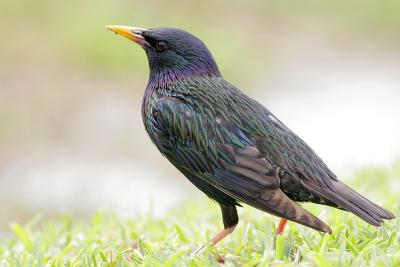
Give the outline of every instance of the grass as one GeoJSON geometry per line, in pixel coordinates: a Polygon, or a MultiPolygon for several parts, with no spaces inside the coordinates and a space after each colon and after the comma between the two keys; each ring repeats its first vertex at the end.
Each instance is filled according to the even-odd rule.
{"type": "MultiPolygon", "coordinates": [[[[194,252],[208,241],[212,235],[222,227],[218,206],[214,202],[202,199],[181,204],[162,218],[155,218],[150,214],[131,219],[121,218],[110,212],[97,212],[90,221],[78,220],[70,216],[66,216],[55,219],[44,219],[38,216],[29,223],[23,226],[16,223],[9,225],[13,236],[6,240],[0,241],[0,266],[190,266],[219,266],[223,260],[227,266],[400,266],[400,221],[396,219],[378,229],[367,224],[352,215],[338,210],[310,205],[305,207],[330,224],[333,231],[333,235],[324,235],[311,229],[291,223],[282,236],[275,237],[274,232],[278,219],[248,207],[239,210],[240,222],[234,233],[216,247],[207,247],[195,256],[194,252]]],[[[386,199],[385,206],[395,212],[398,218],[400,214],[396,189],[388,186],[395,184],[399,177],[400,165],[388,170],[371,169],[360,171],[351,184],[375,199],[386,199]],[[369,190],[363,189],[363,185],[367,186],[369,190]]]]}

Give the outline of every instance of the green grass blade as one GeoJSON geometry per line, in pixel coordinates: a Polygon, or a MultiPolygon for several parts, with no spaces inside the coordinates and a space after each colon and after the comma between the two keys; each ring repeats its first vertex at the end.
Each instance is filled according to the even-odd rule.
{"type": "Polygon", "coordinates": [[[26,232],[25,231],[18,223],[13,223],[10,227],[29,252],[33,251],[34,247],[33,243],[26,232]]]}

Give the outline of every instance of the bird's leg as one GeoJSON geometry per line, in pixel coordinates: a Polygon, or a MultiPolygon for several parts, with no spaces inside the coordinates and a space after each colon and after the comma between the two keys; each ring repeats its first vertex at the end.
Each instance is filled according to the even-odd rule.
{"type": "Polygon", "coordinates": [[[214,245],[215,245],[227,236],[233,232],[236,226],[235,224],[234,226],[224,229],[217,233],[211,240],[211,244],[214,245]]]}
{"type": "Polygon", "coordinates": [[[275,233],[276,235],[280,235],[282,234],[287,223],[288,222],[287,219],[281,218],[278,226],[275,233]]]}
{"type": "Polygon", "coordinates": [[[228,205],[220,204],[222,215],[224,227],[224,229],[217,233],[211,240],[211,245],[215,245],[227,236],[233,232],[238,222],[238,216],[237,212],[236,207],[235,205],[228,205]]]}
{"type": "Polygon", "coordinates": [[[236,208],[234,205],[228,205],[220,204],[224,226],[224,229],[219,232],[212,238],[211,237],[210,243],[204,245],[192,253],[192,256],[198,255],[200,253],[207,247],[209,246],[213,246],[220,242],[220,241],[233,232],[238,222],[238,216],[236,208]]]}

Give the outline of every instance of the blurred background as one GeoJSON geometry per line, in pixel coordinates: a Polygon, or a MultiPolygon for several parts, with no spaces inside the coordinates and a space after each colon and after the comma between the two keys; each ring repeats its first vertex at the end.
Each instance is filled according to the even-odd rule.
{"type": "MultiPolygon", "coordinates": [[[[400,154],[400,0],[305,1],[229,1],[100,1],[0,0],[0,236],[7,234],[9,222],[16,221],[23,223],[37,214],[49,217],[67,212],[84,218],[100,209],[112,210],[119,214],[129,216],[151,212],[155,216],[163,215],[171,207],[190,197],[205,198],[159,154],[146,135],[140,116],[141,98],[148,79],[147,59],[142,49],[133,43],[106,31],[107,24],[122,24],[143,27],[169,26],[186,29],[201,38],[213,53],[225,78],[262,103],[308,143],[342,179],[350,181],[356,170],[366,167],[395,165],[400,154]]],[[[400,190],[398,174],[389,190],[400,190]]],[[[362,192],[368,194],[370,187],[362,192]]]]}

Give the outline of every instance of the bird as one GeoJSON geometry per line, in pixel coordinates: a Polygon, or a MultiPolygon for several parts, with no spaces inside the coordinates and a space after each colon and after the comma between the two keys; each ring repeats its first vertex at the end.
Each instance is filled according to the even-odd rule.
{"type": "Polygon", "coordinates": [[[144,92],[141,110],[145,129],[158,150],[194,185],[220,206],[224,228],[211,238],[211,244],[215,245],[233,232],[239,221],[237,208],[244,204],[281,218],[276,234],[281,234],[288,220],[312,228],[321,232],[331,234],[332,230],[328,225],[302,207],[300,203],[309,202],[329,206],[353,213],[369,224],[379,227],[385,221],[395,217],[392,213],[364,197],[340,181],[316,153],[306,143],[260,103],[248,96],[232,84],[224,79],[209,49],[199,38],[182,29],[161,27],[148,29],[121,25],[108,25],[107,29],[127,38],[142,47],[147,55],[150,72],[147,86],[144,92]]]}

